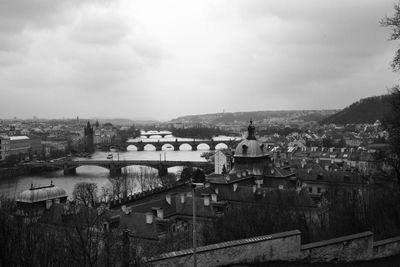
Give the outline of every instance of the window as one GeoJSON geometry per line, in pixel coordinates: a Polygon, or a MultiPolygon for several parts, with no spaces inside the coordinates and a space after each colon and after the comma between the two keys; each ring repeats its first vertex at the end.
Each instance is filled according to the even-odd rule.
{"type": "Polygon", "coordinates": [[[312,191],[312,187],[309,187],[308,189],[310,194],[311,192],[312,194],[313,189],[312,191]]]}
{"type": "Polygon", "coordinates": [[[317,193],[321,193],[321,188],[319,186],[317,189],[317,193]]]}

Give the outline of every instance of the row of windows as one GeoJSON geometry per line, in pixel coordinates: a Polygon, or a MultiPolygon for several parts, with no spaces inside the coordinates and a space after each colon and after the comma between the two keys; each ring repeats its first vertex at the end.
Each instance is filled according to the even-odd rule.
{"type": "MultiPolygon", "coordinates": [[[[318,187],[315,189],[317,189],[315,193],[321,194],[320,193],[324,192],[325,191],[321,189],[323,188],[318,187]]],[[[313,190],[313,187],[308,187],[309,193],[314,193],[312,192],[316,190],[313,190]]]]}

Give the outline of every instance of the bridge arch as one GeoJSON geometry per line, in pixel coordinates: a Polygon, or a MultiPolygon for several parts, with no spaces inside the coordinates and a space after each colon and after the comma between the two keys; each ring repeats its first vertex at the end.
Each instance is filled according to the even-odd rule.
{"type": "Polygon", "coordinates": [[[191,145],[188,143],[183,143],[179,146],[179,150],[184,151],[188,151],[192,150],[192,145],[191,145]]]}
{"type": "Polygon", "coordinates": [[[221,149],[227,149],[228,147],[228,145],[224,142],[218,142],[220,143],[216,144],[215,148],[216,150],[221,149]]]}
{"type": "Polygon", "coordinates": [[[138,151],[138,147],[134,145],[129,145],[126,147],[126,151],[138,151]]]}
{"type": "Polygon", "coordinates": [[[148,144],[144,145],[144,150],[147,151],[152,151],[156,150],[156,147],[152,144],[148,144]]]}
{"type": "Polygon", "coordinates": [[[133,165],[128,165],[124,167],[123,168],[129,173],[141,172],[152,173],[152,172],[156,173],[158,169],[156,168],[158,167],[145,165],[139,164],[131,164],[133,165]]]}
{"type": "Polygon", "coordinates": [[[88,164],[88,165],[83,164],[74,168],[77,170],[79,170],[80,169],[82,173],[84,173],[84,169],[92,169],[92,170],[94,169],[101,170],[105,172],[108,172],[109,170],[110,169],[105,166],[99,165],[92,165],[88,164]],[[83,167],[85,168],[82,168],[83,167]]]}
{"type": "Polygon", "coordinates": [[[161,150],[164,151],[172,151],[174,150],[174,146],[173,145],[169,143],[166,143],[162,145],[161,150]]]}
{"type": "Polygon", "coordinates": [[[211,148],[209,144],[205,143],[201,143],[197,144],[197,149],[200,150],[211,150],[211,148]]]}

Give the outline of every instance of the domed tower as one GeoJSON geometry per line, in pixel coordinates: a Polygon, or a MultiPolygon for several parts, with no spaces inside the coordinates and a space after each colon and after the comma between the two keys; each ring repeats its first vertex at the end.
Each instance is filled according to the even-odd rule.
{"type": "Polygon", "coordinates": [[[242,178],[250,176],[259,176],[263,175],[268,168],[272,167],[271,158],[269,154],[265,149],[265,145],[258,142],[255,133],[255,128],[252,121],[249,122],[247,138],[240,142],[236,148],[234,156],[234,161],[235,163],[233,168],[230,172],[229,176],[233,178],[235,176],[239,178],[242,178]]]}

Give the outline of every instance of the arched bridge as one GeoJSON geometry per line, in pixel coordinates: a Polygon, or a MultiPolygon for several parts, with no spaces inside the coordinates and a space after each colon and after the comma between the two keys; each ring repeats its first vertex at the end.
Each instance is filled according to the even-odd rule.
{"type": "Polygon", "coordinates": [[[135,165],[146,166],[157,169],[160,177],[168,173],[168,168],[173,167],[180,166],[204,168],[210,168],[214,165],[212,163],[203,161],[170,161],[148,160],[120,160],[116,161],[112,160],[85,160],[73,161],[69,161],[43,162],[26,163],[25,165],[31,170],[36,169],[63,169],[65,174],[75,174],[78,167],[83,166],[98,166],[109,169],[111,175],[113,176],[121,174],[121,169],[125,167],[135,165]]]}
{"type": "Polygon", "coordinates": [[[170,141],[165,141],[161,139],[152,141],[148,140],[144,141],[146,142],[140,141],[132,142],[126,142],[123,149],[126,150],[128,146],[133,145],[136,147],[138,151],[144,151],[144,147],[149,144],[154,146],[156,149],[156,151],[161,151],[164,145],[169,145],[173,147],[175,151],[179,151],[181,145],[186,144],[190,145],[193,151],[197,150],[198,145],[205,144],[209,146],[210,150],[214,150],[218,144],[225,144],[229,148],[235,149],[241,140],[236,139],[224,140],[196,140],[196,139],[184,141],[177,139],[170,141]]]}
{"type": "Polygon", "coordinates": [[[139,135],[149,138],[152,136],[161,136],[163,139],[165,136],[172,135],[172,132],[168,131],[159,131],[161,132],[155,131],[151,131],[147,132],[141,132],[141,134],[139,135]]]}

